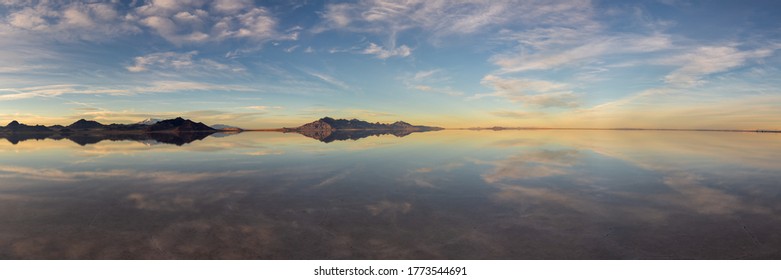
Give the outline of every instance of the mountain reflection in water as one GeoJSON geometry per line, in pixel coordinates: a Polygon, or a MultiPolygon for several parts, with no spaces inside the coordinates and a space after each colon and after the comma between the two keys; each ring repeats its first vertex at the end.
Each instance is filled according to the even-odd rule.
{"type": "Polygon", "coordinates": [[[254,132],[222,137],[208,137],[182,145],[146,145],[144,138],[131,141],[59,141],[52,139],[0,143],[0,259],[776,259],[781,258],[781,135],[747,133],[626,131],[435,131],[399,137],[388,135],[325,144],[293,133],[254,132]]]}
{"type": "Polygon", "coordinates": [[[15,145],[22,141],[51,139],[54,140],[68,139],[82,146],[90,144],[95,144],[105,140],[114,141],[128,141],[147,142],[151,141],[168,144],[172,144],[180,146],[197,140],[201,140],[215,133],[211,131],[205,132],[195,131],[193,132],[173,132],[143,133],[139,132],[135,133],[71,133],[67,134],[53,133],[18,133],[0,134],[0,139],[4,138],[15,145]]]}
{"type": "Polygon", "coordinates": [[[416,132],[419,133],[424,133],[428,131],[392,130],[337,130],[333,131],[307,131],[295,132],[307,137],[315,139],[325,143],[329,143],[334,141],[357,140],[371,136],[392,135],[398,137],[404,137],[416,132]]]}

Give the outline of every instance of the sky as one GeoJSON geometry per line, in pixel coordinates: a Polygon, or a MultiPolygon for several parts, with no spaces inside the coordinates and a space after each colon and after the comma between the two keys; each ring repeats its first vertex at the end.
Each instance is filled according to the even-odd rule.
{"type": "Polygon", "coordinates": [[[249,128],[293,127],[326,116],[384,122],[403,120],[411,123],[449,127],[510,126],[523,127],[781,129],[781,1],[700,1],[676,0],[644,1],[426,0],[308,1],[192,0],[106,1],[30,1],[0,0],[0,124],[15,120],[29,124],[67,124],[82,118],[108,123],[133,123],[148,118],[184,117],[210,124],[226,124],[249,128]]]}

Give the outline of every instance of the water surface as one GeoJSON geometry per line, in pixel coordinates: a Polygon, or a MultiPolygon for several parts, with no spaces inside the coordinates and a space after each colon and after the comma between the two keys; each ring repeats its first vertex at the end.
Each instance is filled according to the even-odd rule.
{"type": "Polygon", "coordinates": [[[102,141],[89,144],[53,139],[0,142],[0,259],[708,259],[781,259],[781,134],[709,132],[599,131],[441,131],[411,134],[405,137],[386,135],[326,143],[295,134],[261,132],[206,138],[179,146],[153,141],[102,141]]]}

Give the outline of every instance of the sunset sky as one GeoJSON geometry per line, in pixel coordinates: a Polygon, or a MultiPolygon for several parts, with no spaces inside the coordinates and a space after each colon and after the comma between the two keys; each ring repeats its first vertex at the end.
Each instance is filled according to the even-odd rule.
{"type": "Polygon", "coordinates": [[[83,117],[106,123],[130,123],[145,119],[182,116],[210,124],[220,123],[252,128],[295,126],[326,116],[386,122],[404,120],[412,123],[450,127],[496,126],[781,129],[781,1],[514,1],[510,0],[307,1],[117,1],[92,3],[0,0],[0,124],[15,120],[30,124],[68,124],[83,117]]]}

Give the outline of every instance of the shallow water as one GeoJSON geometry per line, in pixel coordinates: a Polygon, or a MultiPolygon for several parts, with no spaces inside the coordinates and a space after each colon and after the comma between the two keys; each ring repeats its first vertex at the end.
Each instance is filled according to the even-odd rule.
{"type": "Polygon", "coordinates": [[[180,146],[148,141],[104,141],[82,146],[68,140],[32,140],[0,143],[0,259],[702,259],[781,259],[781,134],[661,131],[574,131],[534,130],[530,131],[435,131],[400,137],[388,135],[325,143],[299,135],[256,131],[223,137],[209,137],[180,146]]]}

